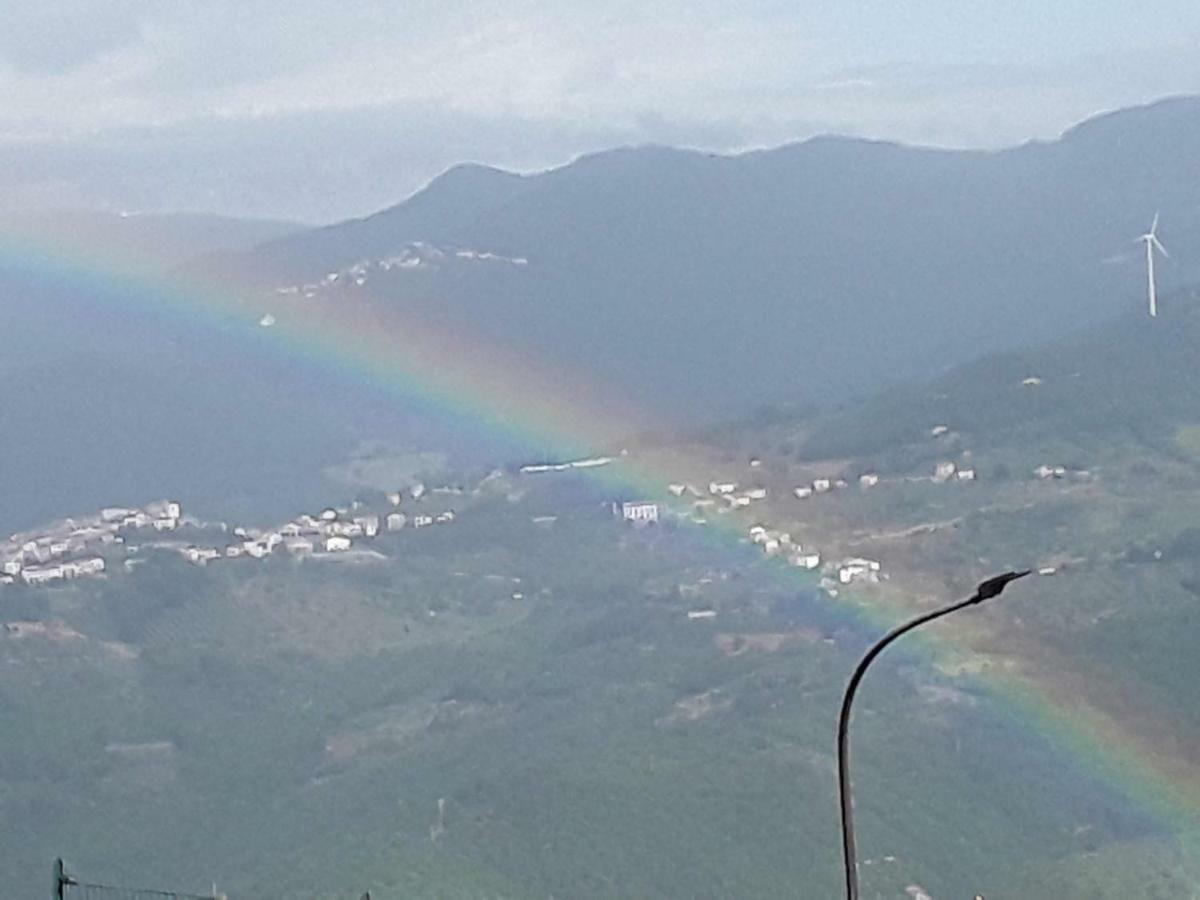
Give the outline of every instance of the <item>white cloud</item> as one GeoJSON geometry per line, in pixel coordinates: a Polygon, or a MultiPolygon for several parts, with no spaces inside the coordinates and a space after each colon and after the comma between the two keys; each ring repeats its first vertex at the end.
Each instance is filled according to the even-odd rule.
{"type": "MultiPolygon", "coordinates": [[[[0,145],[17,172],[36,173],[40,180],[0,174],[3,197],[50,192],[142,207],[189,205],[234,211],[237,197],[255,196],[249,210],[322,217],[369,209],[465,156],[499,164],[527,167],[558,163],[579,152],[622,141],[687,143],[722,150],[774,144],[829,130],[947,146],[992,147],[1056,133],[1094,111],[1200,89],[1200,58],[1193,38],[1200,13],[1178,14],[1171,39],[1142,31],[1146,46],[1121,50],[1125,29],[1101,0],[1089,7],[1088,47],[1109,49],[1083,59],[1047,56],[1053,33],[1020,47],[1020,16],[975,15],[953,3],[952,18],[922,32],[924,43],[897,31],[895,6],[871,0],[850,10],[824,0],[752,0],[734,5],[707,0],[588,4],[539,0],[437,0],[326,2],[300,0],[40,0],[37,5],[0,0],[0,18],[15,24],[0,37],[0,145]],[[294,186],[305,170],[320,171],[332,196],[323,210],[294,186]],[[277,187],[274,197],[232,186],[253,172],[277,187]],[[171,178],[165,159],[190,160],[191,168],[171,178]],[[383,179],[384,164],[405,169],[383,179]]],[[[1069,35],[1072,25],[1065,14],[1052,26],[1069,35]]],[[[926,9],[921,22],[940,21],[926,9]]]]}

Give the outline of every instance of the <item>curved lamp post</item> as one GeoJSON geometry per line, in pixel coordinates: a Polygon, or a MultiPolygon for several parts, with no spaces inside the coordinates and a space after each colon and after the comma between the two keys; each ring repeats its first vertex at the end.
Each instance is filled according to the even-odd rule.
{"type": "Polygon", "coordinates": [[[1011,571],[988,579],[981,583],[970,597],[919,616],[889,632],[868,650],[852,674],[844,695],[839,719],[837,745],[842,835],[847,900],[858,900],[857,859],[852,817],[852,806],[848,751],[848,730],[852,704],[858,687],[868,667],[887,646],[903,635],[929,622],[999,595],[1010,582],[1029,574],[1029,570],[1017,572],[1011,571]]]}

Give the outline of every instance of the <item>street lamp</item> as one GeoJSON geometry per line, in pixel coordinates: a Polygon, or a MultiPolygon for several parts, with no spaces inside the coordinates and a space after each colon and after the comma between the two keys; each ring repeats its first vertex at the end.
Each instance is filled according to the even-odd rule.
{"type": "Polygon", "coordinates": [[[847,900],[858,900],[857,860],[852,817],[852,803],[849,773],[848,730],[852,704],[859,684],[868,667],[885,648],[899,637],[927,623],[960,610],[998,596],[1010,582],[1030,574],[1029,570],[1017,572],[1012,571],[995,576],[980,583],[972,596],[944,607],[921,615],[889,632],[869,649],[854,670],[843,697],[838,728],[837,745],[842,837],[847,900]]]}

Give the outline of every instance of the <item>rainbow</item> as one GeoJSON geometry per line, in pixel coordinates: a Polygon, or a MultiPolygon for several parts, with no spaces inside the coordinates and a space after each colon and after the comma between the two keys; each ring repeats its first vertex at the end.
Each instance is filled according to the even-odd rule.
{"type": "MultiPolygon", "coordinates": [[[[249,299],[228,290],[185,283],[145,267],[118,265],[77,250],[66,252],[41,243],[0,236],[0,271],[16,270],[44,277],[85,294],[113,298],[146,314],[178,317],[193,326],[219,328],[246,335],[247,346],[302,359],[329,371],[470,422],[496,436],[564,458],[613,447],[613,436],[647,431],[652,423],[612,404],[590,385],[488,341],[486,335],[470,335],[429,320],[402,322],[404,340],[397,339],[397,321],[363,308],[340,307],[336,315],[298,300],[249,299]],[[255,328],[260,316],[269,312],[276,318],[266,342],[255,328]]],[[[1080,771],[1097,779],[1162,824],[1177,840],[1187,859],[1200,862],[1200,773],[1159,753],[1125,727],[1057,687],[998,666],[972,677],[1017,722],[1050,740],[1080,771]]],[[[634,453],[614,465],[585,470],[615,492],[656,497],[681,474],[634,453]]],[[[876,634],[912,611],[900,604],[859,603],[843,598],[835,605],[848,624],[876,634]]],[[[742,525],[727,515],[694,530],[698,539],[727,544],[743,540],[742,525]]],[[[939,659],[956,655],[946,634],[963,634],[951,626],[916,636],[939,659]]],[[[811,576],[784,565],[763,561],[765,574],[793,586],[811,586],[811,576]]]]}

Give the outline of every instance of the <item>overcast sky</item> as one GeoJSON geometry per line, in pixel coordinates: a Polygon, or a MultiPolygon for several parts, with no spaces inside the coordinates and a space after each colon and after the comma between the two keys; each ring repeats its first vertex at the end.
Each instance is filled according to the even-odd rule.
{"type": "Polygon", "coordinates": [[[655,142],[728,150],[776,144],[830,131],[953,147],[994,147],[1055,135],[1090,114],[1177,93],[1200,93],[1200,8],[1196,0],[917,0],[765,0],[673,2],[491,0],[487,3],[438,0],[0,0],[0,206],[84,206],[131,210],[186,209],[323,221],[371,211],[395,202],[450,164],[467,159],[525,170],[559,164],[581,153],[620,144],[655,142]]]}

